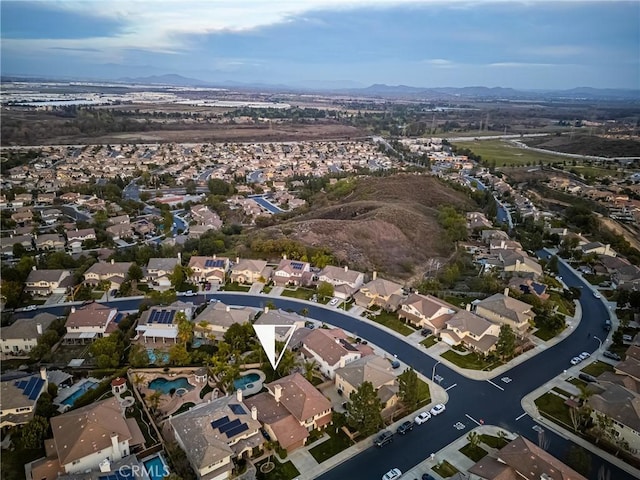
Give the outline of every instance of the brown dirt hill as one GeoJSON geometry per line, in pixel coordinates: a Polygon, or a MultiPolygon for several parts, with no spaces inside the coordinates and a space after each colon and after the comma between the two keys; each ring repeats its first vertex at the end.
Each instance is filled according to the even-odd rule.
{"type": "Polygon", "coordinates": [[[310,246],[325,246],[331,249],[336,257],[362,271],[377,270],[389,278],[406,280],[424,271],[426,261],[430,258],[447,258],[453,247],[442,242],[443,232],[437,221],[438,207],[448,205],[464,210],[473,208],[472,202],[460,192],[454,190],[432,177],[402,174],[389,177],[370,177],[359,179],[353,191],[341,200],[330,200],[324,193],[314,204],[325,204],[321,207],[314,208],[308,213],[270,229],[275,236],[285,235],[310,246]]]}

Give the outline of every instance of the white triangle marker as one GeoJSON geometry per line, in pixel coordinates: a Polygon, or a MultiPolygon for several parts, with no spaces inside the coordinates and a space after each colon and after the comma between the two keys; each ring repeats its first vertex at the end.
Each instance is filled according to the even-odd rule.
{"type": "Polygon", "coordinates": [[[274,370],[276,370],[277,366],[282,358],[285,350],[289,343],[296,328],[296,325],[252,325],[260,342],[274,370]],[[285,328],[289,329],[287,333],[284,348],[276,360],[277,351],[276,350],[276,328],[285,328]]]}

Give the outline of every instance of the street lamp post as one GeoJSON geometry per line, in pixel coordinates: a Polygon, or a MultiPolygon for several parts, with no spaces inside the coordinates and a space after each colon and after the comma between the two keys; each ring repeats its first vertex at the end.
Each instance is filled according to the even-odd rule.
{"type": "Polygon", "coordinates": [[[597,340],[598,340],[599,344],[599,349],[603,348],[602,347],[602,341],[599,337],[595,336],[593,338],[597,340]]]}
{"type": "Polygon", "coordinates": [[[434,381],[435,373],[436,366],[442,362],[440,361],[439,361],[435,363],[432,370],[432,376],[431,380],[432,382],[434,381]]]}

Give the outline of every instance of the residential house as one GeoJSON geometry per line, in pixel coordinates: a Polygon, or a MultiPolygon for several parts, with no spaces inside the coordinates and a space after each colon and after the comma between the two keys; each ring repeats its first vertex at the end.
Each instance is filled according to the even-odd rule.
{"type": "Polygon", "coordinates": [[[226,280],[226,275],[230,267],[230,260],[226,257],[217,257],[215,254],[213,257],[203,256],[191,256],[188,266],[192,270],[191,281],[195,283],[201,283],[208,282],[223,285],[226,280]]]}
{"type": "Polygon", "coordinates": [[[13,251],[14,245],[19,244],[26,250],[29,251],[33,250],[33,245],[32,241],[33,237],[30,235],[13,235],[9,237],[2,237],[0,240],[1,250],[2,254],[9,257],[13,257],[13,251]]]}
{"type": "Polygon", "coordinates": [[[611,248],[610,244],[603,244],[599,242],[590,242],[585,244],[584,244],[579,247],[583,254],[584,255],[592,254],[609,256],[616,257],[616,252],[611,248]]]}
{"type": "Polygon", "coordinates": [[[378,397],[381,401],[384,409],[392,407],[398,402],[398,382],[389,361],[377,355],[368,355],[335,370],[335,385],[345,398],[349,399],[351,394],[355,391],[365,382],[370,382],[377,393],[378,397]]]}
{"type": "Polygon", "coordinates": [[[450,319],[446,323],[446,328],[440,332],[440,338],[446,343],[450,345],[456,345],[463,344],[473,350],[486,354],[494,350],[498,339],[500,328],[498,324],[489,321],[467,310],[460,310],[450,319]]]}
{"type": "Polygon", "coordinates": [[[14,201],[14,205],[17,203],[24,205],[29,205],[33,203],[33,195],[30,193],[23,193],[15,195],[14,201]]]}
{"type": "Polygon", "coordinates": [[[290,452],[306,444],[310,431],[323,429],[332,422],[332,410],[330,401],[299,373],[295,373],[265,385],[268,391],[248,398],[245,402],[249,407],[257,409],[257,417],[271,437],[280,443],[283,448],[290,452]]]}
{"type": "Polygon", "coordinates": [[[32,318],[20,318],[10,325],[0,328],[0,352],[4,355],[8,354],[15,355],[19,355],[28,354],[37,344],[38,339],[49,327],[56,318],[56,316],[48,313],[41,313],[32,318]]]}
{"type": "Polygon", "coordinates": [[[627,290],[640,290],[640,268],[632,264],[627,260],[619,257],[615,257],[600,255],[599,259],[602,264],[610,275],[615,287],[627,290]]]}
{"type": "Polygon", "coordinates": [[[467,228],[470,230],[483,229],[492,228],[492,223],[486,217],[484,213],[480,212],[467,212],[466,216],[467,224],[467,228]]]}
{"type": "Polygon", "coordinates": [[[545,301],[549,298],[549,294],[546,293],[547,287],[545,284],[537,282],[529,278],[519,276],[515,276],[509,279],[509,289],[519,294],[531,294],[536,296],[543,301],[545,301]]]}
{"type": "Polygon", "coordinates": [[[346,265],[342,268],[330,265],[327,265],[318,275],[318,282],[326,282],[334,286],[334,296],[345,300],[353,296],[364,283],[364,274],[354,270],[350,270],[346,265]]]}
{"type": "Polygon", "coordinates": [[[503,240],[508,241],[509,237],[507,233],[502,230],[489,229],[485,230],[482,230],[481,235],[481,239],[484,243],[489,244],[493,240],[503,240]]]}
{"type": "Polygon", "coordinates": [[[510,275],[527,276],[536,279],[542,277],[543,270],[539,263],[522,251],[506,250],[498,250],[498,255],[503,265],[503,271],[510,275]]]}
{"type": "Polygon", "coordinates": [[[207,206],[203,205],[195,205],[190,208],[192,219],[201,225],[206,226],[208,230],[218,230],[222,227],[223,223],[219,216],[216,212],[211,211],[207,206]]]}
{"type": "Polygon", "coordinates": [[[183,313],[188,321],[192,320],[195,309],[194,304],[178,301],[168,306],[154,306],[141,314],[136,330],[139,336],[144,339],[144,343],[168,343],[178,343],[178,313],[183,313]]]}
{"type": "Polygon", "coordinates": [[[303,328],[305,325],[305,318],[295,313],[290,313],[280,309],[274,310],[265,307],[264,312],[254,321],[254,325],[275,325],[281,327],[275,329],[276,337],[277,341],[287,341],[289,332],[294,325],[296,329],[303,328]]]}
{"type": "Polygon", "coordinates": [[[515,250],[520,251],[522,250],[522,246],[519,242],[507,239],[501,238],[496,239],[491,239],[489,243],[490,251],[493,252],[497,250],[515,250]]]}
{"type": "Polygon", "coordinates": [[[106,336],[117,330],[117,323],[122,318],[117,309],[93,302],[85,306],[76,307],[72,306],[71,311],[66,321],[65,325],[67,332],[64,337],[64,343],[82,343],[106,336]]]}
{"type": "Polygon", "coordinates": [[[134,264],[131,262],[116,262],[112,260],[109,262],[99,262],[92,265],[84,274],[84,282],[89,285],[97,285],[102,282],[106,282],[110,283],[109,289],[119,289],[126,279],[130,268],[134,264]]]}
{"type": "Polygon", "coordinates": [[[377,278],[376,272],[374,272],[373,279],[369,282],[363,285],[358,292],[354,295],[354,299],[357,305],[367,308],[375,306],[388,310],[393,311],[397,310],[404,297],[402,286],[396,283],[381,278],[377,278]]]}
{"type": "Polygon", "coordinates": [[[148,283],[153,289],[163,291],[171,288],[171,281],[169,277],[173,272],[176,266],[180,264],[181,261],[179,257],[177,258],[150,258],[146,270],[146,277],[148,283]]]}
{"type": "Polygon", "coordinates": [[[74,230],[66,231],[67,245],[72,251],[78,251],[82,249],[82,245],[84,241],[91,240],[96,240],[95,230],[92,228],[78,230],[77,228],[74,230]]]}
{"type": "Polygon", "coordinates": [[[55,199],[55,194],[53,193],[39,193],[37,196],[37,203],[43,205],[51,205],[54,203],[55,199]]]}
{"type": "Polygon", "coordinates": [[[535,444],[520,436],[513,440],[494,454],[490,454],[485,456],[468,470],[471,479],[500,480],[525,478],[529,479],[552,480],[585,480],[587,479],[535,444]]]}
{"type": "Polygon", "coordinates": [[[362,353],[353,345],[348,341],[346,333],[340,329],[314,329],[302,342],[302,347],[301,351],[304,356],[311,361],[315,361],[319,370],[330,379],[335,378],[335,370],[344,366],[362,357],[362,353]]]}
{"type": "Polygon", "coordinates": [[[38,374],[31,375],[15,379],[7,380],[0,382],[0,428],[28,423],[33,418],[35,410],[36,404],[42,392],[47,390],[47,377],[46,370],[43,366],[38,374]]]}
{"type": "Polygon", "coordinates": [[[206,308],[195,318],[195,336],[205,338],[213,336],[217,339],[221,339],[232,324],[243,324],[251,322],[256,314],[256,310],[250,307],[232,307],[219,301],[217,302],[208,304],[206,308]]]}
{"type": "Polygon", "coordinates": [[[232,282],[236,282],[242,284],[250,284],[258,281],[267,282],[270,280],[272,272],[272,268],[267,266],[267,262],[262,260],[246,259],[236,259],[236,263],[231,268],[230,278],[232,282]]]}
{"type": "Polygon", "coordinates": [[[106,228],[106,233],[115,240],[123,239],[128,238],[133,238],[133,229],[129,223],[117,223],[106,228]]]}
{"type": "Polygon", "coordinates": [[[59,221],[62,218],[63,214],[61,210],[54,208],[43,210],[40,212],[41,216],[41,220],[47,225],[52,225],[59,221]]]}
{"type": "Polygon", "coordinates": [[[406,299],[402,301],[400,309],[398,313],[399,318],[404,320],[420,328],[428,328],[437,334],[441,329],[445,328],[446,322],[455,314],[456,310],[453,306],[431,295],[423,295],[415,293],[411,293],[406,299]]]}
{"type": "Polygon", "coordinates": [[[32,480],[54,480],[60,475],[79,474],[93,470],[103,471],[112,462],[117,462],[131,455],[131,450],[144,445],[144,437],[134,417],[126,418],[117,398],[112,397],[51,418],[51,427],[54,439],[45,441],[45,457],[31,464],[32,480]]]}
{"type": "Polygon", "coordinates": [[[309,262],[296,261],[283,258],[278,265],[275,270],[272,277],[274,282],[278,285],[287,285],[291,284],[296,286],[301,285],[308,284],[312,277],[311,268],[309,262]]]}
{"type": "Polygon", "coordinates": [[[233,460],[251,456],[254,449],[262,448],[265,440],[260,431],[260,425],[255,407],[248,407],[242,398],[242,390],[238,390],[236,395],[222,397],[198,405],[183,413],[171,417],[168,422],[177,442],[184,451],[199,480],[219,480],[231,478],[234,465],[233,460]]]}
{"type": "Polygon", "coordinates": [[[56,233],[57,234],[43,234],[35,236],[35,242],[37,250],[46,250],[63,251],[65,246],[65,240],[61,235],[56,233]]]}
{"type": "Polygon", "coordinates": [[[111,226],[121,224],[130,224],[130,217],[127,213],[123,215],[115,216],[116,217],[111,217],[107,219],[107,224],[111,226]]]}
{"type": "Polygon", "coordinates": [[[532,310],[532,306],[526,303],[509,296],[509,289],[506,287],[504,293],[495,294],[483,300],[475,302],[475,313],[487,319],[497,323],[510,325],[516,335],[520,336],[524,336],[533,323],[535,315],[532,310]]]}
{"type": "Polygon", "coordinates": [[[61,294],[65,294],[69,287],[73,286],[74,280],[71,271],[59,269],[43,270],[39,270],[33,267],[28,276],[25,283],[25,292],[32,295],[47,296],[54,293],[61,294]]]}

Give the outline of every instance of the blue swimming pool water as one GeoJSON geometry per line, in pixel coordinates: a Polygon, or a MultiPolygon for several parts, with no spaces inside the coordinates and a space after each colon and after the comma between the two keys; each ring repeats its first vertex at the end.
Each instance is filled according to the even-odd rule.
{"type": "Polygon", "coordinates": [[[242,376],[234,381],[234,385],[235,389],[245,389],[248,384],[254,383],[260,380],[260,376],[255,373],[249,373],[249,374],[242,376]]]}
{"type": "Polygon", "coordinates": [[[156,353],[153,349],[147,349],[147,354],[149,359],[149,363],[158,365],[159,364],[164,364],[168,363],[168,353],[166,352],[160,352],[156,353]]]}
{"type": "Polygon", "coordinates": [[[176,389],[183,388],[189,390],[193,390],[195,387],[188,382],[187,378],[183,377],[180,377],[173,380],[168,380],[164,378],[157,378],[150,382],[149,388],[154,390],[158,390],[165,394],[169,394],[172,389],[176,389]]]}
{"type": "Polygon", "coordinates": [[[86,392],[95,388],[99,385],[97,382],[90,381],[86,381],[86,382],[82,384],[78,390],[62,401],[62,404],[69,406],[73,406],[76,400],[86,392]]]}
{"type": "Polygon", "coordinates": [[[169,470],[165,463],[158,455],[152,458],[143,462],[143,464],[148,475],[151,480],[161,480],[165,477],[169,475],[169,470]]]}

